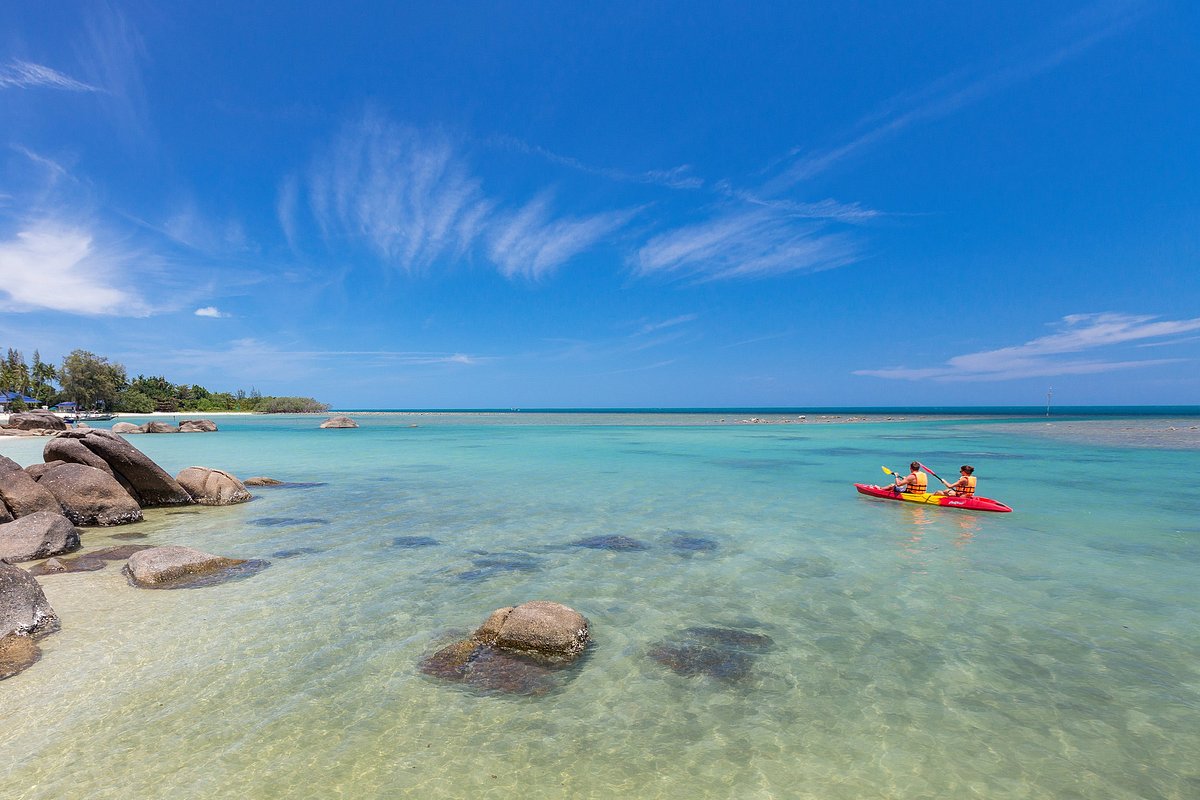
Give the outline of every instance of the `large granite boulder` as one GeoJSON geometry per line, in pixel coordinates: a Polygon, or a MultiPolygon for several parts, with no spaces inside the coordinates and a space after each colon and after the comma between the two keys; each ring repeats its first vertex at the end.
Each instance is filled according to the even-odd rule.
{"type": "Polygon", "coordinates": [[[45,472],[38,483],[54,496],[62,508],[62,512],[73,524],[83,526],[110,526],[140,521],[143,517],[140,506],[121,485],[107,472],[84,464],[64,463],[45,472]]]}
{"type": "Polygon", "coordinates": [[[113,424],[111,431],[116,434],[141,433],[141,427],[129,422],[118,422],[113,424]]]}
{"type": "Polygon", "coordinates": [[[192,466],[181,471],[176,477],[176,481],[191,495],[195,502],[204,505],[230,505],[249,501],[253,497],[243,483],[234,476],[224,471],[200,466],[192,466]]]}
{"type": "Polygon", "coordinates": [[[181,420],[178,427],[178,432],[215,432],[219,429],[213,421],[205,419],[200,419],[196,420],[181,420]]]}
{"type": "Polygon", "coordinates": [[[359,428],[358,424],[354,421],[346,416],[339,415],[332,417],[321,423],[319,427],[323,429],[330,428],[359,428]]]}
{"type": "Polygon", "coordinates": [[[0,558],[12,563],[45,558],[73,551],[80,546],[79,532],[60,512],[40,511],[6,524],[0,524],[0,558]]]}
{"type": "Polygon", "coordinates": [[[63,432],[47,443],[43,453],[44,461],[60,460],[102,468],[96,462],[97,458],[103,462],[109,473],[121,483],[141,507],[169,506],[191,504],[193,499],[173,478],[147,456],[118,435],[102,430],[63,432]]]}
{"type": "Polygon", "coordinates": [[[66,430],[67,426],[63,419],[48,411],[29,411],[9,414],[7,428],[23,430],[66,430]]]}
{"type": "Polygon", "coordinates": [[[0,455],[0,522],[5,522],[42,511],[62,512],[58,502],[48,490],[39,486],[34,477],[9,458],[0,455]]]}
{"type": "Polygon", "coordinates": [[[232,559],[218,556],[183,546],[161,546],[139,551],[130,556],[124,571],[134,585],[145,588],[165,588],[183,580],[203,576],[245,563],[245,559],[232,559]]]}
{"type": "Polygon", "coordinates": [[[46,599],[38,582],[25,570],[0,560],[0,638],[12,634],[37,637],[59,630],[59,619],[46,599]]]}
{"type": "Polygon", "coordinates": [[[66,463],[65,461],[55,460],[56,461],[31,464],[23,469],[36,482],[48,471],[59,465],[66,463]]]}
{"type": "Polygon", "coordinates": [[[585,617],[567,606],[549,601],[532,601],[519,606],[498,609],[469,637],[441,648],[421,662],[421,670],[428,675],[465,684],[487,691],[538,696],[553,690],[561,681],[561,675],[582,653],[589,641],[589,624],[585,617]]]}

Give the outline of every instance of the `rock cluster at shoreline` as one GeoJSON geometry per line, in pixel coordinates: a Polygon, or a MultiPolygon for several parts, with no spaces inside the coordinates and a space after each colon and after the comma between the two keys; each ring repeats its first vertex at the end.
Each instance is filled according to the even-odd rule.
{"type": "Polygon", "coordinates": [[[36,661],[40,653],[35,640],[58,629],[58,620],[33,576],[101,569],[105,561],[131,559],[126,569],[131,585],[143,588],[188,588],[251,575],[267,566],[268,562],[226,558],[179,546],[126,545],[101,549],[76,558],[56,558],[81,548],[80,532],[75,526],[109,526],[141,521],[143,508],[195,505],[228,505],[249,501],[252,495],[237,478],[224,470],[195,466],[184,469],[174,478],[138,449],[108,430],[58,430],[43,449],[44,463],[24,467],[0,455],[0,679],[16,674],[36,661]],[[49,559],[28,572],[13,563],[49,559]]]}
{"type": "Polygon", "coordinates": [[[328,418],[318,426],[323,429],[341,429],[358,428],[359,426],[356,422],[348,417],[342,415],[339,415],[328,418]]]}

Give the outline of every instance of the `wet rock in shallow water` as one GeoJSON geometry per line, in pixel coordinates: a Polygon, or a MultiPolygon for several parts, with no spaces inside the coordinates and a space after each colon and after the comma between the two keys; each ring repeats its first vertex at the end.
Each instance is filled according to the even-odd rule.
{"type": "Polygon", "coordinates": [[[495,610],[472,636],[439,649],[421,663],[421,670],[426,674],[446,680],[464,683],[483,691],[536,696],[551,692],[566,676],[565,672],[585,649],[589,639],[588,622],[584,616],[564,605],[547,601],[534,601],[518,606],[495,610]]]}
{"type": "Polygon", "coordinates": [[[105,560],[91,558],[86,555],[74,558],[51,558],[41,564],[29,568],[30,575],[45,576],[78,572],[96,571],[105,568],[105,560]]]}
{"type": "Polygon", "coordinates": [[[268,568],[271,562],[263,559],[249,559],[212,573],[174,582],[168,586],[162,586],[157,588],[182,589],[194,589],[247,579],[254,576],[268,568]]]}
{"type": "Polygon", "coordinates": [[[147,538],[150,534],[138,532],[122,532],[124,533],[113,534],[110,538],[118,540],[129,540],[147,538]]]}
{"type": "Polygon", "coordinates": [[[165,433],[177,433],[178,429],[165,422],[157,421],[151,421],[139,426],[139,431],[143,433],[152,433],[156,434],[165,433]]]}
{"type": "Polygon", "coordinates": [[[5,524],[0,524],[0,557],[12,563],[40,559],[78,549],[80,543],[78,530],[59,512],[40,511],[5,524]]]}
{"type": "Polygon", "coordinates": [[[181,471],[175,479],[192,497],[198,503],[202,505],[220,506],[236,504],[249,501],[252,497],[241,481],[229,473],[222,470],[199,466],[192,466],[181,471]]]}
{"type": "Polygon", "coordinates": [[[670,540],[671,549],[682,554],[712,552],[718,549],[718,542],[714,539],[700,536],[679,534],[674,536],[670,540]]]}
{"type": "Polygon", "coordinates": [[[319,428],[326,429],[353,428],[359,428],[358,424],[348,417],[339,415],[332,417],[320,424],[319,428]]]}
{"type": "Polygon", "coordinates": [[[284,482],[265,476],[254,476],[244,480],[243,484],[247,486],[278,486],[283,485],[284,482]]]}
{"type": "Polygon", "coordinates": [[[139,426],[128,422],[116,422],[111,428],[112,433],[119,434],[140,433],[142,432],[139,426]]]}
{"type": "Polygon", "coordinates": [[[320,518],[296,518],[274,517],[266,517],[250,520],[249,524],[261,527],[287,527],[312,525],[329,524],[329,520],[320,518]]]}
{"type": "Polygon", "coordinates": [[[0,680],[14,676],[38,661],[41,653],[40,649],[30,637],[26,636],[13,634],[0,638],[0,680]]]}
{"type": "Polygon", "coordinates": [[[213,421],[206,419],[198,419],[196,420],[181,420],[178,425],[178,431],[182,433],[193,432],[215,432],[219,429],[213,421]]]}
{"type": "Polygon", "coordinates": [[[609,535],[590,537],[574,542],[574,546],[590,549],[617,551],[639,551],[646,550],[647,546],[638,540],[621,535],[609,535]]]}
{"type": "Polygon", "coordinates": [[[30,430],[42,430],[61,431],[67,428],[66,421],[49,411],[33,411],[31,412],[16,412],[9,415],[6,425],[9,429],[30,430]]]}
{"type": "Polygon", "coordinates": [[[416,548],[440,545],[439,541],[431,537],[425,536],[400,536],[392,538],[392,546],[406,549],[411,548],[416,548]]]}
{"type": "Polygon", "coordinates": [[[678,674],[687,677],[706,676],[728,681],[738,681],[749,676],[757,657],[771,649],[774,640],[765,635],[737,629],[713,627],[693,627],[685,630],[678,636],[658,644],[649,651],[650,658],[678,674]]]}
{"type": "Polygon", "coordinates": [[[132,585],[144,588],[174,588],[191,583],[204,576],[244,563],[244,560],[227,558],[180,546],[151,547],[132,554],[124,570],[132,585]]]}

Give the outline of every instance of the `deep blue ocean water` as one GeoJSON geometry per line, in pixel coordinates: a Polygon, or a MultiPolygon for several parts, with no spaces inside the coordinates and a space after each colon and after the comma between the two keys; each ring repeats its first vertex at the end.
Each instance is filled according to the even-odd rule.
{"type": "MultiPolygon", "coordinates": [[[[0,686],[0,796],[23,798],[174,797],[468,797],[861,798],[865,797],[1192,798],[1200,795],[1200,507],[1196,408],[1144,414],[997,415],[986,410],[872,409],[871,422],[832,424],[823,417],[859,417],[866,409],[706,409],[677,413],[420,412],[355,414],[358,430],[318,430],[319,417],[218,417],[219,433],[129,437],[172,473],[194,464],[318,485],[255,489],[255,501],[236,507],[150,511],[141,525],[86,532],[86,549],[130,542],[112,536],[141,531],[139,543],[186,544],[223,555],[271,560],[269,569],[244,581],[188,591],[143,591],[129,587],[117,568],[41,579],[64,629],[43,641],[43,661],[0,686]],[[545,697],[486,694],[422,675],[419,661],[455,634],[478,626],[492,609],[534,599],[563,601],[589,617],[594,640],[585,659],[545,697]],[[961,463],[975,464],[981,492],[1014,506],[1012,515],[910,507],[861,497],[850,484],[885,481],[880,465],[899,470],[916,457],[949,478],[961,463]],[[718,627],[770,637],[737,675],[678,674],[653,657],[691,627],[718,627]],[[610,552],[576,544],[603,535],[635,538],[643,549],[610,552]]],[[[24,464],[39,461],[44,440],[0,440],[0,451],[24,464]]]]}

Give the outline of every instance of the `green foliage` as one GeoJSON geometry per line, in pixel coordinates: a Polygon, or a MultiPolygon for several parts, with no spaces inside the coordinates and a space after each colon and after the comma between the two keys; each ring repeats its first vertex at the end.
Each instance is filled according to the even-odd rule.
{"type": "Polygon", "coordinates": [[[153,398],[138,390],[131,387],[121,394],[116,410],[129,413],[149,413],[156,410],[156,404],[153,398]]]}
{"type": "Polygon", "coordinates": [[[13,412],[22,412],[28,410],[28,405],[19,396],[12,399],[9,404],[9,410],[13,412]]]}
{"type": "Polygon", "coordinates": [[[64,359],[60,374],[63,394],[78,403],[81,410],[92,408],[102,403],[108,408],[115,408],[120,394],[126,389],[127,383],[125,369],[121,364],[109,362],[107,358],[96,355],[88,351],[76,349],[64,359]]]}
{"type": "Polygon", "coordinates": [[[256,411],[263,413],[311,413],[328,411],[330,407],[311,398],[301,397],[262,397],[256,411]]]}

